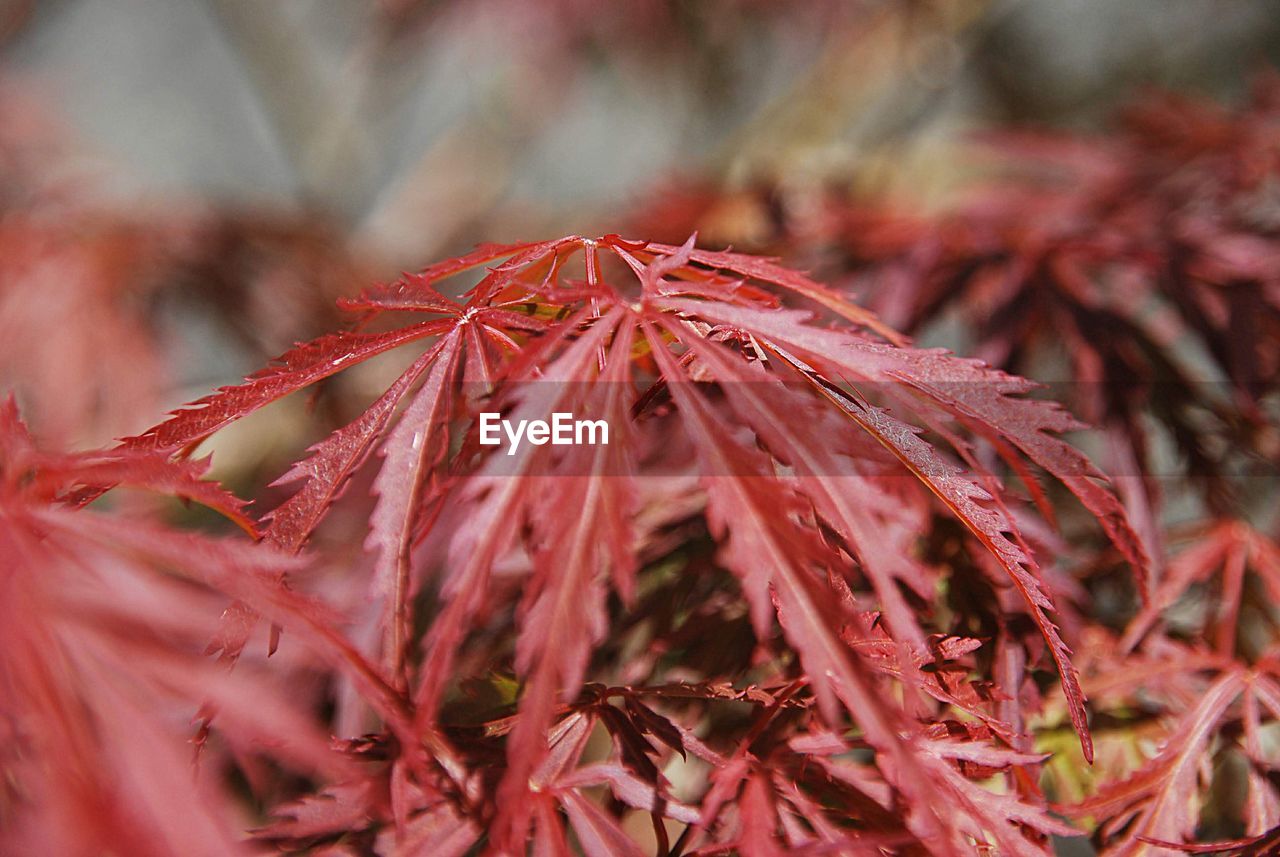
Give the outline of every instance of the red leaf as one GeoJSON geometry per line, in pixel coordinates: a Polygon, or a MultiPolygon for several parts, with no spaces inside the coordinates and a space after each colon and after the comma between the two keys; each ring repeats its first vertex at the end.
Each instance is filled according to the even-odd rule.
{"type": "Polygon", "coordinates": [[[1215,727],[1225,715],[1228,708],[1246,687],[1245,676],[1234,669],[1222,675],[1205,693],[1197,706],[1184,717],[1176,731],[1169,736],[1158,755],[1134,775],[1120,782],[1105,785],[1093,796],[1064,810],[1076,817],[1094,816],[1102,820],[1136,815],[1136,819],[1128,828],[1120,845],[1124,850],[1134,851],[1140,836],[1170,841],[1184,840],[1193,836],[1199,822],[1198,802],[1196,797],[1199,769],[1215,727]]]}
{"type": "Polygon", "coordinates": [[[455,323],[451,318],[428,321],[385,333],[369,334],[346,332],[330,334],[297,346],[278,357],[271,366],[248,377],[243,384],[221,388],[215,393],[174,412],[170,419],[135,437],[127,438],[122,442],[128,447],[173,452],[184,449],[263,406],[330,376],[358,362],[403,344],[451,329],[455,323]]]}
{"type": "Polygon", "coordinates": [[[448,451],[450,406],[454,391],[455,372],[462,333],[456,328],[428,352],[431,367],[423,386],[414,397],[388,437],[383,451],[384,463],[374,484],[378,500],[370,519],[370,531],[365,547],[377,552],[373,573],[372,588],[375,595],[387,601],[382,626],[388,631],[387,668],[391,675],[401,679],[412,625],[409,613],[410,580],[409,557],[419,505],[426,481],[448,451]]]}
{"type": "Polygon", "coordinates": [[[358,418],[313,446],[308,457],[294,464],[292,468],[272,484],[276,486],[302,481],[301,487],[285,501],[263,517],[266,524],[264,539],[289,550],[300,550],[352,475],[367,458],[370,451],[389,423],[397,406],[435,358],[436,352],[430,351],[417,360],[391,387],[358,418]]]}
{"type": "Polygon", "coordinates": [[[579,795],[576,791],[568,790],[559,794],[561,801],[585,854],[589,857],[643,857],[643,851],[621,828],[614,819],[609,816],[593,803],[579,795]]]}

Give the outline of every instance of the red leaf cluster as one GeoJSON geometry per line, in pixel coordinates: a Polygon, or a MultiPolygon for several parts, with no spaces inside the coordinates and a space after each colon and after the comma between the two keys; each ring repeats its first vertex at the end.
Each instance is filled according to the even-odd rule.
{"type": "MultiPolygon", "coordinates": [[[[1142,577],[1144,554],[1105,478],[1058,434],[1079,427],[1057,404],[1029,398],[1030,382],[938,350],[915,350],[871,314],[809,278],[762,258],[607,237],[485,247],[343,301],[358,327],[298,345],[240,385],[219,389],[112,452],[68,459],[38,456],[10,412],[5,529],[16,551],[74,555],[90,581],[107,569],[177,572],[236,599],[212,639],[227,663],[243,656],[259,615],[293,635],[326,667],[343,722],[368,724],[366,736],[345,735],[327,760],[346,774],[298,793],[254,838],[295,849],[340,842],[397,853],[525,852],[641,853],[646,838],[659,853],[780,853],[796,849],[964,851],[983,842],[1009,854],[1043,854],[1049,836],[1074,832],[1047,813],[1027,726],[1040,700],[1037,670],[1055,671],[1086,759],[1093,753],[1083,690],[1059,628],[1049,582],[1030,545],[1050,537],[1034,511],[1049,508],[1034,473],[1045,473],[1073,493],[1142,577]],[[272,402],[394,348],[413,349],[403,371],[363,414],[316,445],[278,481],[293,492],[254,524],[185,457],[214,432],[272,402]],[[373,469],[364,600],[326,601],[316,574],[297,563],[355,475],[373,469]],[[215,542],[145,526],[118,533],[82,505],[111,487],[131,484],[204,502],[260,535],[261,544],[215,542]],[[568,412],[602,418],[613,431],[609,443],[488,449],[478,442],[478,414],[493,411],[516,423],[568,412]],[[943,563],[922,537],[938,518],[953,522],[958,553],[943,563]],[[986,599],[977,636],[957,636],[956,597],[986,599]],[[1037,492],[1031,502],[1003,489],[1004,467],[1037,492]],[[650,816],[652,832],[637,838],[630,815],[650,816]],[[445,287],[478,268],[462,297],[445,287]]],[[[141,681],[157,671],[200,704],[207,733],[238,738],[251,719],[243,701],[215,691],[228,681],[213,662],[186,668],[149,627],[139,655],[115,662],[120,675],[141,681]]],[[[33,639],[8,647],[13,721],[30,731],[64,706],[38,688],[82,674],[31,675],[33,639]]],[[[105,607],[83,613],[59,602],[37,611],[54,622],[73,613],[97,635],[116,623],[105,607]]],[[[67,765],[88,753],[55,736],[32,744],[67,765]]],[[[19,564],[10,584],[44,593],[51,578],[19,564]]],[[[104,739],[83,715],[71,718],[84,746],[104,739]]],[[[265,717],[286,718],[288,706],[264,706],[265,717]]],[[[53,828],[34,823],[35,842],[53,828]]]]}

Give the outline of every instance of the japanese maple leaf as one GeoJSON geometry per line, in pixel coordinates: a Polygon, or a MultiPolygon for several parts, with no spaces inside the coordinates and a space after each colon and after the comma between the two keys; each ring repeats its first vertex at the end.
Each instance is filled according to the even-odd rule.
{"type": "Polygon", "coordinates": [[[1210,617],[1202,633],[1213,638],[1219,652],[1227,658],[1235,654],[1241,606],[1245,596],[1246,577],[1251,573],[1258,577],[1273,603],[1280,599],[1280,546],[1244,522],[1236,520],[1225,520],[1209,526],[1170,560],[1150,601],[1131,623],[1121,642],[1123,649],[1128,650],[1134,647],[1168,609],[1194,585],[1208,583],[1211,578],[1220,576],[1220,595],[1216,600],[1216,615],[1210,617]]]}
{"type": "MultiPolygon", "coordinates": [[[[1054,360],[1069,367],[1071,406],[1112,435],[1113,472],[1135,477],[1152,471],[1155,440],[1150,417],[1166,432],[1184,458],[1183,467],[1221,515],[1230,509],[1226,473],[1243,450],[1274,459],[1262,405],[1280,375],[1280,288],[1274,188],[1280,176],[1280,147],[1276,143],[1280,80],[1273,72],[1260,76],[1250,103],[1232,112],[1197,99],[1153,95],[1132,104],[1107,136],[1007,134],[996,137],[994,151],[1019,169],[1022,177],[976,188],[967,202],[938,217],[902,217],[880,211],[848,210],[842,243],[858,261],[852,273],[873,292],[871,303],[892,323],[913,334],[952,312],[963,316],[977,356],[1015,373],[1054,360]],[[1205,350],[1209,361],[1188,360],[1189,340],[1205,350]],[[1207,440],[1214,435],[1231,438],[1223,449],[1207,440]]],[[[1132,504],[1157,504],[1153,485],[1133,484],[1132,504]]],[[[1159,541],[1154,519],[1146,525],[1150,542],[1159,541]]],[[[1244,461],[1273,475],[1265,462],[1244,461]]]]}
{"type": "Polygon", "coordinates": [[[1015,794],[995,794],[976,781],[1015,766],[1034,765],[1045,757],[1007,751],[980,740],[960,741],[930,738],[921,739],[912,762],[931,803],[910,805],[915,821],[897,804],[889,776],[852,760],[849,745],[837,735],[813,729],[771,742],[759,735],[770,731],[759,727],[752,732],[752,752],[739,751],[731,757],[713,760],[716,769],[701,814],[713,840],[733,842],[740,850],[782,854],[805,848],[874,853],[880,848],[925,848],[934,852],[963,853],[983,843],[998,848],[1001,853],[1033,855],[1045,854],[1043,834],[1074,836],[1079,832],[1048,815],[1043,805],[1015,794]],[[859,829],[851,832],[841,820],[859,818],[859,829]],[[929,826],[918,825],[927,816],[929,826]]]}
{"type": "MultiPolygon", "coordinates": [[[[1056,435],[1079,425],[1055,404],[1023,398],[1031,383],[941,351],[912,349],[871,314],[809,278],[766,259],[608,237],[487,247],[343,301],[363,326],[299,345],[240,385],[221,389],[125,444],[126,449],[182,454],[219,429],[266,404],[393,348],[418,342],[426,348],[364,414],[320,443],[280,481],[300,487],[264,519],[263,540],[289,550],[301,549],[353,474],[377,449],[381,455],[367,546],[375,555],[370,587],[382,616],[381,674],[412,700],[414,728],[434,753],[444,752],[437,713],[456,676],[461,644],[514,593],[504,580],[518,574],[525,582],[516,609],[515,668],[522,681],[518,722],[506,741],[508,765],[497,794],[494,840],[511,850],[541,818],[529,777],[548,757],[547,733],[558,701],[575,698],[587,676],[591,653],[607,635],[606,597],[611,588],[628,605],[635,588],[633,479],[678,465],[671,456],[692,454],[718,558],[740,583],[757,639],[773,638],[776,623],[801,664],[825,721],[856,721],[887,759],[909,760],[917,750],[889,725],[893,716],[867,703],[877,694],[871,675],[840,632],[859,610],[832,581],[867,579],[910,683],[927,635],[898,585],[929,597],[933,574],[909,557],[889,555],[880,532],[908,545],[902,522],[930,495],[989,551],[1019,593],[1057,665],[1074,723],[1089,754],[1083,695],[1051,613],[1051,597],[1003,502],[991,498],[999,478],[982,468],[971,445],[986,444],[1019,469],[1042,468],[1073,492],[1139,570],[1143,553],[1103,475],[1056,435]],[[511,423],[550,421],[555,413],[590,414],[612,425],[617,442],[560,449],[535,443],[488,451],[477,442],[478,412],[495,410],[511,423]],[[489,266],[459,301],[436,289],[447,277],[489,266]],[[439,607],[425,617],[414,616],[417,595],[434,571],[439,607]],[[366,332],[391,312],[422,319],[380,332],[366,332]]],[[[218,642],[234,654],[246,638],[244,622],[218,642]]],[[[454,772],[454,789],[467,790],[465,773],[454,772]]]]}
{"type": "MultiPolygon", "coordinates": [[[[1095,794],[1065,810],[1078,817],[1092,817],[1100,823],[1099,834],[1108,854],[1142,854],[1151,840],[1180,843],[1193,840],[1200,821],[1199,812],[1208,790],[1207,772],[1213,760],[1212,743],[1228,717],[1243,718],[1247,755],[1254,755],[1264,771],[1268,764],[1261,756],[1260,730],[1263,724],[1259,709],[1266,711],[1273,723],[1278,714],[1278,688],[1273,677],[1254,675],[1238,668],[1222,671],[1173,729],[1157,754],[1135,773],[1125,779],[1103,784],[1095,794]],[[1243,711],[1235,714],[1238,700],[1243,711]]],[[[1275,824],[1278,804],[1275,792],[1262,774],[1250,777],[1251,800],[1248,811],[1250,831],[1260,832],[1275,824]]]]}
{"type": "Polygon", "coordinates": [[[1261,835],[1280,822],[1280,794],[1274,786],[1277,763],[1265,737],[1280,719],[1280,683],[1274,652],[1267,652],[1251,666],[1201,645],[1185,645],[1155,634],[1144,641],[1142,650],[1116,659],[1117,639],[1097,630],[1081,651],[1085,687],[1099,716],[1117,725],[1099,745],[1099,763],[1094,771],[1081,777],[1064,758],[1046,769],[1059,795],[1079,796],[1059,809],[1068,815],[1093,821],[1095,839],[1105,853],[1138,854],[1150,843],[1194,844],[1203,827],[1202,809],[1209,805],[1217,771],[1228,759],[1243,765],[1243,801],[1213,812],[1215,817],[1235,823],[1250,835],[1261,835]]]}
{"type": "Polygon", "coordinates": [[[76,507],[77,489],[106,483],[184,497],[202,503],[248,525],[237,500],[201,478],[204,463],[170,461],[136,450],[68,455],[37,449],[11,401],[0,406],[0,643],[0,720],[7,735],[0,754],[7,781],[0,795],[6,822],[0,833],[0,850],[10,853],[228,854],[245,852],[234,806],[211,772],[196,777],[182,723],[209,706],[220,710],[218,734],[242,760],[261,754],[304,774],[348,776],[352,773],[308,714],[253,670],[231,676],[201,654],[226,597],[241,597],[291,627],[322,626],[333,617],[273,585],[278,573],[298,561],[260,549],[247,540],[218,539],[173,531],[160,525],[76,507]]]}

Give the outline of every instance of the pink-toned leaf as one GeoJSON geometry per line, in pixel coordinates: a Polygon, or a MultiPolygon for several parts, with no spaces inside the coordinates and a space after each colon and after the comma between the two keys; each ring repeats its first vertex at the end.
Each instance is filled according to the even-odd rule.
{"type": "Polygon", "coordinates": [[[384,333],[371,334],[347,332],[326,335],[310,342],[299,345],[276,358],[271,366],[248,377],[243,384],[225,387],[174,412],[170,419],[137,436],[125,439],[123,443],[130,448],[176,452],[192,445],[232,422],[276,400],[326,378],[352,365],[403,344],[449,330],[456,323],[451,319],[440,319],[421,323],[384,333]]]}
{"type": "Polygon", "coordinates": [[[560,799],[581,845],[587,857],[643,857],[643,850],[625,833],[614,819],[606,814],[598,806],[572,790],[560,793],[560,799]]]}

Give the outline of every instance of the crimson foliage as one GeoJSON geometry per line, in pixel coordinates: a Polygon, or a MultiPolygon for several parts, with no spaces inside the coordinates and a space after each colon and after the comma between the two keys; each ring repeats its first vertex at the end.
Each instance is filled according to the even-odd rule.
{"type": "MultiPolygon", "coordinates": [[[[1062,720],[1094,758],[1084,690],[1054,607],[1056,537],[1044,475],[1066,487],[1144,582],[1146,558],[1107,479],[1059,435],[1082,427],[1023,379],[942,351],[916,349],[873,314],[769,259],[684,246],[582,236],[477,250],[342,301],[355,327],[292,348],[244,382],[181,409],[114,451],[70,458],[36,451],[11,408],[2,423],[5,571],[4,719],[16,762],[39,772],[7,788],[5,813],[37,806],[12,842],[83,853],[222,853],[259,844],[332,853],[965,853],[981,843],[1004,854],[1039,854],[1075,829],[1048,811],[1033,728],[1062,720]],[[186,459],[208,436],[273,402],[392,349],[408,352],[402,371],[360,416],[314,446],[276,483],[288,493],[256,522],[186,459]],[[126,485],[176,494],[211,506],[259,536],[259,545],[119,523],[101,510],[126,485]],[[610,443],[489,449],[479,443],[478,414],[497,411],[514,422],[566,412],[607,420],[610,443]],[[198,706],[203,747],[225,748],[194,795],[136,686],[198,706]],[[234,600],[210,635],[224,665],[247,659],[262,616],[292,667],[243,663],[232,673],[194,658],[192,617],[214,592],[234,600]],[[351,480],[372,477],[365,561],[346,559],[317,540],[351,480]],[[236,790],[266,804],[271,818],[244,839],[230,819],[236,790]],[[264,669],[306,678],[308,691],[231,690],[264,669]],[[69,818],[92,818],[83,842],[58,839],[69,818]]],[[[1134,780],[1074,810],[1097,816],[1161,811],[1186,786],[1185,760],[1161,757],[1134,780]]],[[[1215,555],[1165,580],[1125,645],[1150,630],[1176,581],[1274,558],[1234,529],[1215,555]]],[[[1239,696],[1271,705],[1270,686],[1228,667],[1207,691],[1190,728],[1194,740],[1239,696]]],[[[1147,834],[1186,835],[1185,824],[1147,825],[1147,834]]]]}
{"type": "Polygon", "coordinates": [[[786,196],[765,188],[729,193],[694,189],[665,199],[655,220],[724,229],[736,222],[769,225],[755,236],[725,234],[726,240],[754,240],[796,257],[819,260],[831,278],[861,292],[886,321],[915,336],[942,329],[965,343],[965,349],[1004,370],[1056,381],[1054,390],[1097,427],[1103,459],[1153,560],[1151,599],[1139,604],[1111,556],[1070,539],[1083,561],[1061,603],[1094,716],[1097,763],[1088,770],[1051,729],[1037,728],[1038,747],[1056,752],[1041,781],[1059,809],[1091,834],[1092,844],[1105,854],[1172,853],[1171,849],[1249,854],[1273,853],[1280,825],[1275,744],[1277,654],[1276,427],[1280,235],[1276,191],[1280,182],[1280,80],[1273,71],[1260,76],[1249,99],[1235,110],[1193,98],[1150,95],[1125,110],[1107,134],[1002,133],[987,141],[1001,170],[944,211],[922,215],[851,203],[834,192],[789,208],[786,196]]]}

